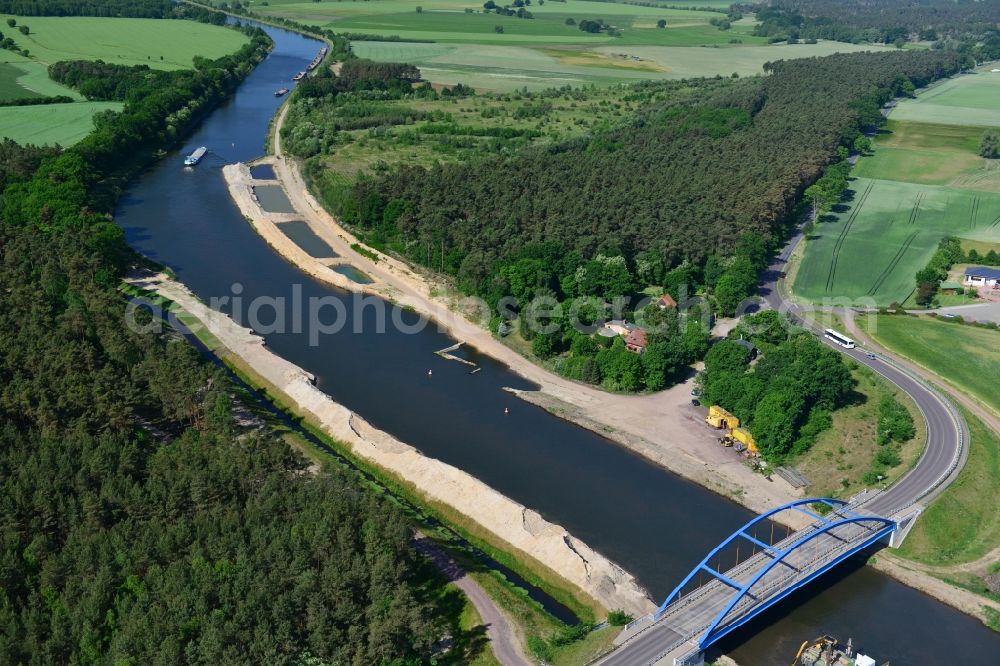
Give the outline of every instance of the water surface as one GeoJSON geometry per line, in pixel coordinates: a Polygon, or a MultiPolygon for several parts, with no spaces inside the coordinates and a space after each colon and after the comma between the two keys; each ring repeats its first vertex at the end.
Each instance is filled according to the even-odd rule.
{"type": "MultiPolygon", "coordinates": [[[[379,427],[428,454],[471,473],[504,494],[536,510],[635,574],[656,598],[662,598],[714,546],[752,516],[749,511],[724,498],[677,477],[601,437],[560,420],[507,394],[502,387],[530,388],[529,384],[500,364],[471,350],[468,355],[483,371],[470,375],[467,367],[432,354],[455,342],[430,325],[417,334],[400,330],[416,325],[416,315],[397,312],[396,324],[372,299],[348,294],[314,282],[276,254],[253,231],[229,197],[221,173],[222,162],[246,161],[260,156],[269,120],[281,102],[272,93],[311,60],[320,46],[316,41],[268,27],[277,44],[273,52],[244,83],[230,101],[209,116],[187,145],[204,145],[224,159],[204,161],[195,171],[183,172],[180,152],[171,153],[135,181],[121,201],[116,216],[133,248],[173,269],[181,280],[206,301],[221,296],[231,299],[219,308],[245,322],[254,297],[294,299],[327,298],[343,306],[345,326],[312,346],[308,330],[265,333],[270,349],[315,374],[320,388],[379,427]]],[[[744,666],[789,664],[800,643],[824,633],[853,638],[877,658],[899,664],[994,664],[1000,651],[1000,637],[972,619],[867,568],[839,570],[731,638],[724,646],[744,666]]]]}

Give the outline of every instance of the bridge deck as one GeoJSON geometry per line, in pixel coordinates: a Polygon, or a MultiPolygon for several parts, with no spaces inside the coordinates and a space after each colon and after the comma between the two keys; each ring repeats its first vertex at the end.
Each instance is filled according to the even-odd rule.
{"type": "Polygon", "coordinates": [[[698,588],[672,602],[659,618],[629,638],[616,650],[599,662],[606,665],[639,666],[652,663],[665,654],[686,646],[697,651],[704,635],[724,610],[741,592],[732,586],[745,587],[785,550],[798,543],[776,564],[762,575],[719,621],[712,641],[738,626],[790,591],[884,533],[887,527],[877,516],[860,512],[857,506],[836,508],[828,515],[754,555],[698,588]],[[871,522],[853,522],[829,527],[840,520],[871,518],[871,522]]]}

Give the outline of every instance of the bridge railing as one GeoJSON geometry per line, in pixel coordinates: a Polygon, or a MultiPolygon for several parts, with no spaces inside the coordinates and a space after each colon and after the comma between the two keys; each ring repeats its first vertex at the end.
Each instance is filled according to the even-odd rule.
{"type": "MultiPolygon", "coordinates": [[[[795,573],[790,573],[768,581],[766,585],[753,589],[758,601],[764,601],[769,600],[787,590],[791,584],[803,577],[795,573]]],[[[853,539],[845,543],[845,548],[832,554],[828,552],[813,557],[804,563],[799,563],[799,567],[812,572],[817,564],[823,565],[837,559],[842,553],[854,550],[853,543],[867,540],[871,535],[862,531],[853,539]]],[[[646,662],[643,666],[650,666],[692,640],[696,636],[708,630],[715,623],[709,622],[687,632],[685,636],[670,644],[658,653],[656,657],[646,662]]],[[[716,580],[712,583],[706,584],[703,588],[714,584],[723,585],[716,580]]],[[[692,652],[701,652],[700,648],[693,648],[692,652]]],[[[682,598],[688,602],[692,595],[682,598]]],[[[801,535],[801,531],[791,536],[801,535]]],[[[759,606],[758,602],[751,606],[759,606]]],[[[880,532],[885,530],[875,530],[880,532]]]]}

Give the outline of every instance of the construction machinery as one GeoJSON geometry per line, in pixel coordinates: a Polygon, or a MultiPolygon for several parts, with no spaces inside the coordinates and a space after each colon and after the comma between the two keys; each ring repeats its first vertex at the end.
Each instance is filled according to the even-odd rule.
{"type": "Polygon", "coordinates": [[[740,419],[720,406],[714,404],[710,408],[705,421],[715,428],[729,430],[721,437],[720,442],[727,447],[735,446],[736,450],[749,457],[755,457],[759,455],[757,446],[753,436],[748,430],[740,427],[740,419]]]}
{"type": "Polygon", "coordinates": [[[741,425],[738,418],[720,406],[714,405],[709,408],[708,416],[705,421],[717,429],[728,429],[737,428],[741,425]]]}

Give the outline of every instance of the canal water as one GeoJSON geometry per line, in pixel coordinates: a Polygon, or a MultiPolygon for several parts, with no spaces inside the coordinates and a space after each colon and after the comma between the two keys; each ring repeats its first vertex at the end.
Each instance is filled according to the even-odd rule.
{"type": "MultiPolygon", "coordinates": [[[[177,277],[204,300],[229,296],[220,309],[247,323],[251,304],[263,297],[303,303],[326,298],[325,323],[333,322],[334,302],[343,306],[345,328],[312,342],[308,325],[298,329],[285,317],[284,331],[264,333],[270,349],[315,374],[320,388],[379,427],[430,455],[460,468],[568,530],[636,575],[657,600],[663,598],[704,554],[752,515],[742,507],[664,470],[590,432],[567,423],[512,397],[502,387],[531,388],[526,382],[489,358],[468,354],[483,370],[471,375],[467,366],[437,357],[432,353],[455,342],[430,325],[419,332],[405,331],[417,322],[409,312],[383,317],[377,303],[316,283],[282,259],[260,239],[230,200],[221,173],[221,164],[260,157],[269,122],[281,101],[272,95],[319,50],[320,43],[280,29],[266,28],[277,44],[272,54],[251,74],[228,103],[212,113],[182,148],[166,156],[133,183],[121,200],[115,216],[132,248],[176,271],[177,277]],[[199,145],[208,146],[212,156],[193,169],[183,169],[183,156],[199,145]]],[[[899,664],[992,664],[1000,650],[1000,636],[968,617],[867,568],[835,572],[735,634],[722,646],[743,665],[788,665],[801,642],[826,633],[848,638],[883,660],[899,664]]],[[[267,306],[258,318],[269,323],[267,306]]]]}

